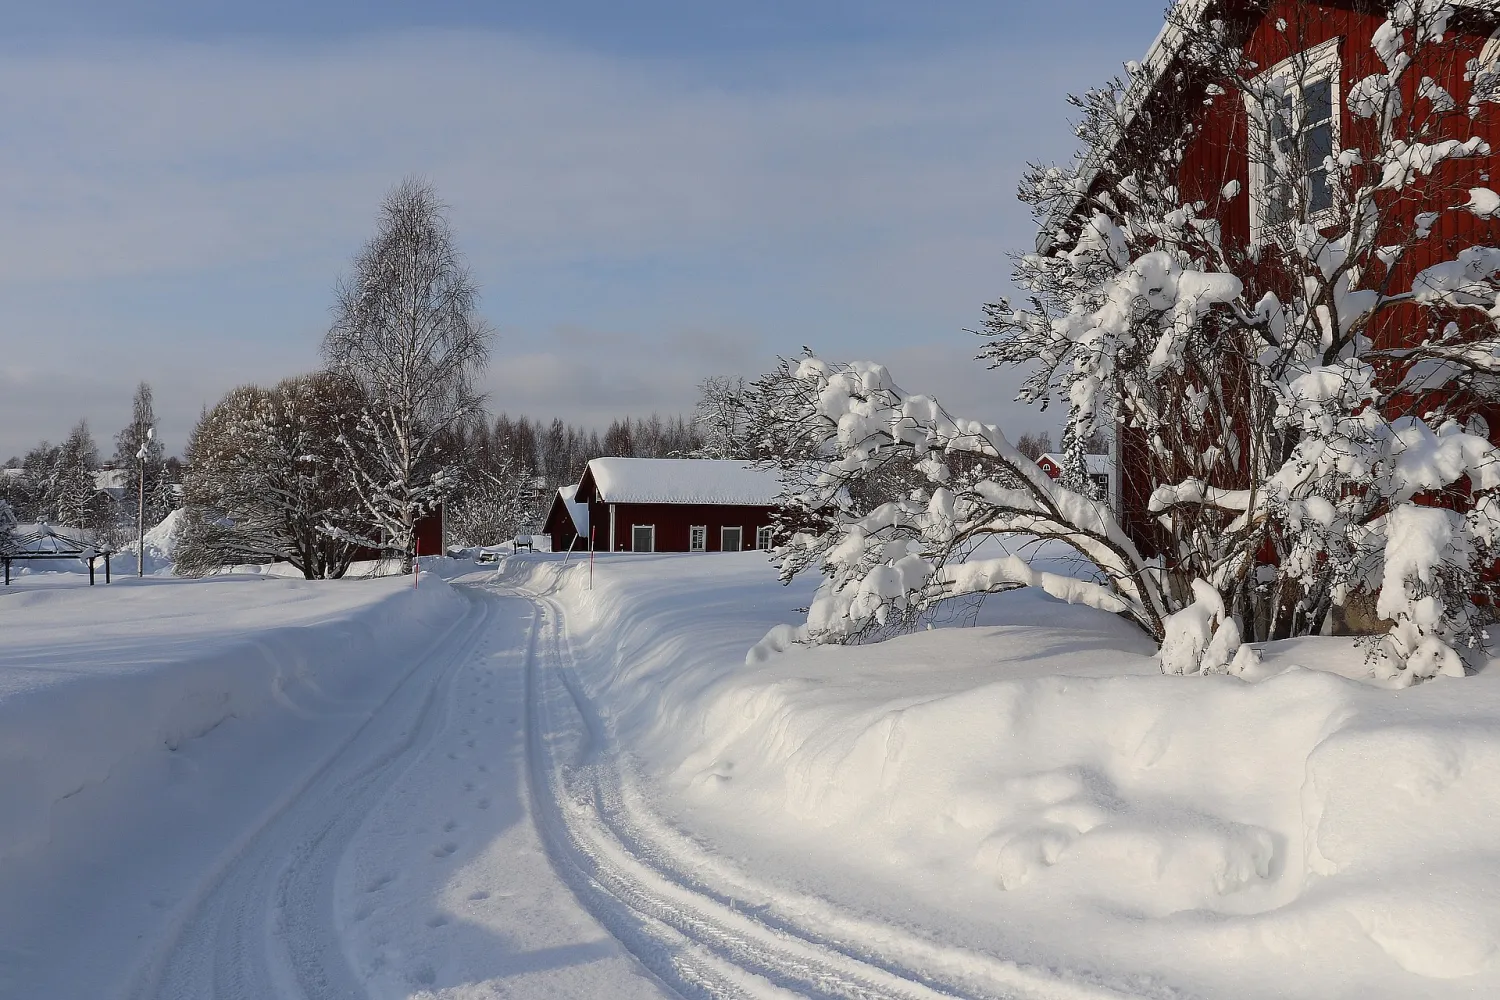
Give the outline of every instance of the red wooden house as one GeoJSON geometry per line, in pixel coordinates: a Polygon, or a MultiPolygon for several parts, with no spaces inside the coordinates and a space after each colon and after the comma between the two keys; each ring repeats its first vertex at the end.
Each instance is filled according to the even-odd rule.
{"type": "MultiPolygon", "coordinates": [[[[677,459],[600,458],[591,461],[575,491],[574,503],[586,509],[586,526],[596,551],[669,552],[737,551],[770,548],[772,541],[772,515],[781,487],[775,471],[752,468],[739,461],[677,459]]],[[[560,493],[553,512],[567,506],[560,493]]]]}
{"type": "MultiPolygon", "coordinates": [[[[1223,243],[1254,252],[1255,260],[1275,261],[1273,226],[1287,202],[1286,184],[1298,184],[1314,213],[1333,196],[1320,153],[1364,148],[1379,140],[1378,125],[1351,115],[1347,101],[1354,83],[1385,68],[1371,45],[1391,4],[1365,0],[1182,0],[1148,53],[1127,95],[1126,129],[1115,139],[1116,149],[1134,142],[1150,149],[1149,130],[1174,115],[1167,103],[1183,99],[1173,85],[1195,75],[1183,58],[1184,34],[1176,21],[1185,18],[1224,21],[1242,52],[1269,79],[1284,81],[1279,109],[1251,109],[1244,94],[1202,78],[1190,106],[1193,127],[1179,178],[1181,203],[1202,202],[1201,215],[1213,217],[1221,226],[1223,243]],[[1267,144],[1305,143],[1301,177],[1271,177],[1267,144]],[[1261,122],[1282,118],[1296,123],[1297,135],[1275,134],[1261,122]]],[[[1469,75],[1500,72],[1500,10],[1492,0],[1449,0],[1455,11],[1440,46],[1409,74],[1408,108],[1418,100],[1417,83],[1426,75],[1454,95],[1470,94],[1469,75]]],[[[1129,533],[1148,550],[1161,549],[1148,503],[1154,487],[1145,442],[1127,428],[1114,444],[1118,481],[1110,497],[1129,533]]],[[[1450,212],[1442,215],[1429,243],[1399,261],[1392,272],[1392,285],[1406,288],[1417,273],[1471,245],[1500,245],[1500,220],[1450,212]]],[[[1468,133],[1484,138],[1495,152],[1487,156],[1450,161],[1437,168],[1446,186],[1500,187],[1500,105],[1486,102],[1467,123],[1468,133]]],[[[1061,206],[1039,237],[1038,250],[1045,255],[1067,245],[1084,216],[1081,203],[1061,206]]],[[[1376,347],[1410,346],[1424,330],[1412,314],[1397,308],[1375,333],[1376,347]]],[[[1493,434],[1500,431],[1500,410],[1475,402],[1470,409],[1493,434]]],[[[1112,180],[1109,156],[1092,164],[1094,192],[1107,189],[1112,180]]],[[[1419,197],[1408,199],[1411,227],[1424,207],[1419,197]]]]}

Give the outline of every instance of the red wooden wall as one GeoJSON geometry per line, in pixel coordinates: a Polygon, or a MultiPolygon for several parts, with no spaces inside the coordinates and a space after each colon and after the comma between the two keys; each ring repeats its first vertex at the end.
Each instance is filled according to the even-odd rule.
{"type": "MultiPolygon", "coordinates": [[[[688,552],[690,543],[690,526],[707,527],[706,551],[720,551],[722,527],[740,527],[742,531],[742,548],[754,549],[757,528],[771,526],[773,508],[768,506],[685,504],[615,504],[615,551],[631,551],[633,525],[655,525],[655,552],[688,552]]],[[[610,504],[592,500],[589,505],[591,530],[595,533],[597,551],[609,551],[610,504]]]]}
{"type": "MultiPolygon", "coordinates": [[[[1242,13],[1250,28],[1245,45],[1246,55],[1266,71],[1293,55],[1331,39],[1339,39],[1340,71],[1339,97],[1340,148],[1370,150],[1379,147],[1378,123],[1353,117],[1346,108],[1349,90],[1357,80],[1384,69],[1370,42],[1385,16],[1374,3],[1340,0],[1274,0],[1262,14],[1242,13]]],[[[1184,202],[1204,201],[1203,213],[1219,220],[1225,244],[1246,253],[1251,248],[1249,118],[1243,96],[1227,86],[1225,94],[1209,97],[1193,119],[1201,129],[1188,148],[1179,181],[1184,202]],[[1236,197],[1226,198],[1222,191],[1233,180],[1241,189],[1236,197]]],[[[1430,181],[1420,181],[1398,194],[1382,195],[1391,200],[1392,237],[1381,242],[1396,242],[1414,227],[1417,213],[1452,207],[1452,191],[1482,186],[1500,190],[1500,155],[1452,161],[1440,166],[1430,181]],[[1444,201],[1437,205],[1423,189],[1443,191],[1444,201]]],[[[1415,107],[1417,82],[1427,75],[1440,82],[1464,107],[1471,89],[1463,77],[1468,62],[1478,56],[1493,27],[1462,13],[1451,23],[1443,45],[1428,49],[1405,78],[1404,106],[1415,107]]],[[[1151,478],[1152,461],[1142,435],[1127,428],[1120,438],[1121,516],[1130,535],[1148,550],[1160,551],[1163,541],[1146,505],[1156,484],[1151,478]]],[[[1500,223],[1461,212],[1446,212],[1433,230],[1431,239],[1396,265],[1389,287],[1404,291],[1420,270],[1453,256],[1467,245],[1500,245],[1500,223]]],[[[1391,310],[1373,333],[1377,348],[1421,342],[1432,318],[1412,307],[1391,310]]],[[[1454,123],[1453,138],[1482,135],[1500,154],[1500,105],[1485,103],[1475,119],[1454,123]]],[[[1258,293],[1270,289],[1285,299],[1290,291],[1277,288],[1279,247],[1262,247],[1258,265],[1245,268],[1258,293]]],[[[1500,435],[1500,411],[1459,401],[1456,410],[1472,409],[1488,419],[1492,436],[1500,435]]],[[[1250,12],[1250,4],[1228,0],[1230,8],[1250,12]]],[[[1433,143],[1449,136],[1437,133],[1426,140],[1433,143]]],[[[1246,419],[1245,414],[1227,414],[1227,420],[1246,419]]]]}

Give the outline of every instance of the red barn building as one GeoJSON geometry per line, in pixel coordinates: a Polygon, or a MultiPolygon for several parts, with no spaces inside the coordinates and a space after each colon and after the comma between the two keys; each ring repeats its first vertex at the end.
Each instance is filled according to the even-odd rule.
{"type": "MultiPolygon", "coordinates": [[[[1126,95],[1126,126],[1114,149],[1160,141],[1151,131],[1180,115],[1182,93],[1162,83],[1200,78],[1187,115],[1191,129],[1180,173],[1180,202],[1203,204],[1199,214],[1218,221],[1224,245],[1273,269],[1277,252],[1269,229],[1288,195],[1278,185],[1301,184],[1314,211],[1331,188],[1319,157],[1306,156],[1304,176],[1269,177],[1267,144],[1301,140],[1311,150],[1366,150],[1380,140],[1377,126],[1350,113],[1348,99],[1358,80],[1386,70],[1371,45],[1391,5],[1370,0],[1180,0],[1171,17],[1222,21],[1246,58],[1269,78],[1286,80],[1280,111],[1295,123],[1296,137],[1275,135],[1258,123],[1243,94],[1202,78],[1184,59],[1184,32],[1171,19],[1156,39],[1126,95]]],[[[1423,99],[1416,91],[1424,74],[1463,102],[1475,78],[1500,73],[1500,11],[1492,0],[1449,0],[1454,11],[1441,44],[1407,75],[1406,108],[1423,99]]],[[[1110,499],[1128,532],[1147,550],[1162,549],[1148,505],[1155,486],[1146,444],[1135,431],[1125,427],[1113,445],[1118,478],[1110,499]]],[[[1500,246],[1500,218],[1445,211],[1425,244],[1419,244],[1391,268],[1391,286],[1408,288],[1415,274],[1472,246],[1500,246]]],[[[1500,187],[1500,107],[1484,100],[1466,120],[1464,130],[1489,142],[1491,153],[1442,163],[1433,177],[1448,187],[1500,187]]],[[[1038,251],[1048,255],[1067,247],[1087,213],[1084,200],[1060,206],[1038,239],[1038,251]]],[[[1376,348],[1409,347],[1423,338],[1426,324],[1397,308],[1373,334],[1376,348]]],[[[1477,401],[1468,407],[1492,436],[1500,427],[1500,409],[1477,401]]],[[[1093,164],[1092,195],[1112,186],[1111,159],[1104,155],[1093,164]]],[[[1420,196],[1405,198],[1406,224],[1415,230],[1426,206],[1420,196]]]]}
{"type": "MultiPolygon", "coordinates": [[[[590,461],[571,502],[586,509],[584,530],[590,533],[596,551],[667,552],[715,552],[770,548],[772,537],[772,516],[781,487],[775,471],[752,468],[739,461],[679,459],[602,458],[590,461]]],[[[560,492],[552,511],[559,513],[559,505],[572,511],[560,492]]],[[[549,516],[549,530],[557,522],[549,516]]]]}

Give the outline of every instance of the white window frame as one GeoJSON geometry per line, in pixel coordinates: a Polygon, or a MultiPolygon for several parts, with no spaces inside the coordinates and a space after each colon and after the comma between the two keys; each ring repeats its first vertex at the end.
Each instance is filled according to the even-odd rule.
{"type": "Polygon", "coordinates": [[[707,525],[690,525],[689,552],[706,552],[707,525]]]}
{"type": "Polygon", "coordinates": [[[1475,91],[1483,91],[1476,95],[1482,100],[1495,101],[1500,99],[1500,93],[1496,92],[1495,76],[1500,73],[1500,29],[1497,29],[1487,40],[1478,57],[1467,66],[1468,74],[1474,79],[1475,91]]]}
{"type": "Polygon", "coordinates": [[[643,525],[632,524],[631,539],[631,552],[643,552],[653,553],[656,551],[655,544],[655,524],[643,525]],[[642,529],[649,530],[651,539],[649,550],[640,550],[635,547],[636,532],[642,529]]]}
{"type": "MultiPolygon", "coordinates": [[[[1299,135],[1304,105],[1300,93],[1309,84],[1326,79],[1330,82],[1332,153],[1336,158],[1341,150],[1341,129],[1344,101],[1340,53],[1341,37],[1335,37],[1288,58],[1268,70],[1259,77],[1254,92],[1244,97],[1249,118],[1249,201],[1252,245],[1259,246],[1271,241],[1273,227],[1280,224],[1269,221],[1268,190],[1271,178],[1268,164],[1271,135],[1264,101],[1269,83],[1281,78],[1296,81],[1298,97],[1294,110],[1293,132],[1299,135]]],[[[1313,215],[1308,221],[1319,228],[1332,224],[1336,219],[1337,201],[1334,205],[1313,215]]],[[[1330,190],[1336,194],[1334,176],[1329,173],[1330,190]]]]}
{"type": "Polygon", "coordinates": [[[721,529],[721,544],[720,551],[743,551],[744,531],[743,526],[723,526],[721,529]],[[736,547],[731,549],[725,547],[726,535],[731,531],[736,532],[738,536],[738,543],[736,547]]]}
{"type": "Polygon", "coordinates": [[[774,527],[768,525],[758,527],[757,526],[755,538],[755,549],[759,551],[769,550],[772,546],[774,535],[774,527]]]}

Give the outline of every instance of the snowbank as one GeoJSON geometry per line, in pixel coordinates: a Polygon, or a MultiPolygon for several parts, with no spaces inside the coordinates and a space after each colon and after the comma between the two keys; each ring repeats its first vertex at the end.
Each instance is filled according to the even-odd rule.
{"type": "Polygon", "coordinates": [[[760,554],[599,558],[592,592],[585,589],[589,568],[542,558],[511,560],[501,573],[562,603],[569,617],[587,690],[638,767],[649,800],[669,821],[754,871],[982,957],[1014,960],[1137,995],[1240,997],[1444,997],[1500,994],[1500,673],[1436,680],[1399,692],[1349,678],[1367,672],[1347,641],[1311,639],[1269,650],[1258,679],[1162,677],[1142,636],[1112,616],[1023,591],[989,599],[975,629],[942,629],[863,647],[797,648],[747,667],[744,651],[777,623],[791,623],[810,592],[779,588],[760,554]]]}
{"type": "Polygon", "coordinates": [[[414,594],[403,580],[321,582],[217,577],[199,581],[154,578],[91,588],[14,589],[0,596],[0,861],[19,859],[46,846],[53,833],[53,810],[62,800],[84,797],[142,758],[174,751],[231,719],[246,722],[286,713],[307,718],[334,711],[365,689],[390,686],[406,656],[461,614],[467,602],[438,579],[414,594]]]}
{"type": "MultiPolygon", "coordinates": [[[[174,509],[159,523],[144,533],[145,573],[149,575],[164,575],[172,573],[175,560],[175,552],[181,538],[185,515],[183,509],[174,509]]],[[[112,557],[113,573],[136,573],[138,541],[133,538],[112,557]]]]}

